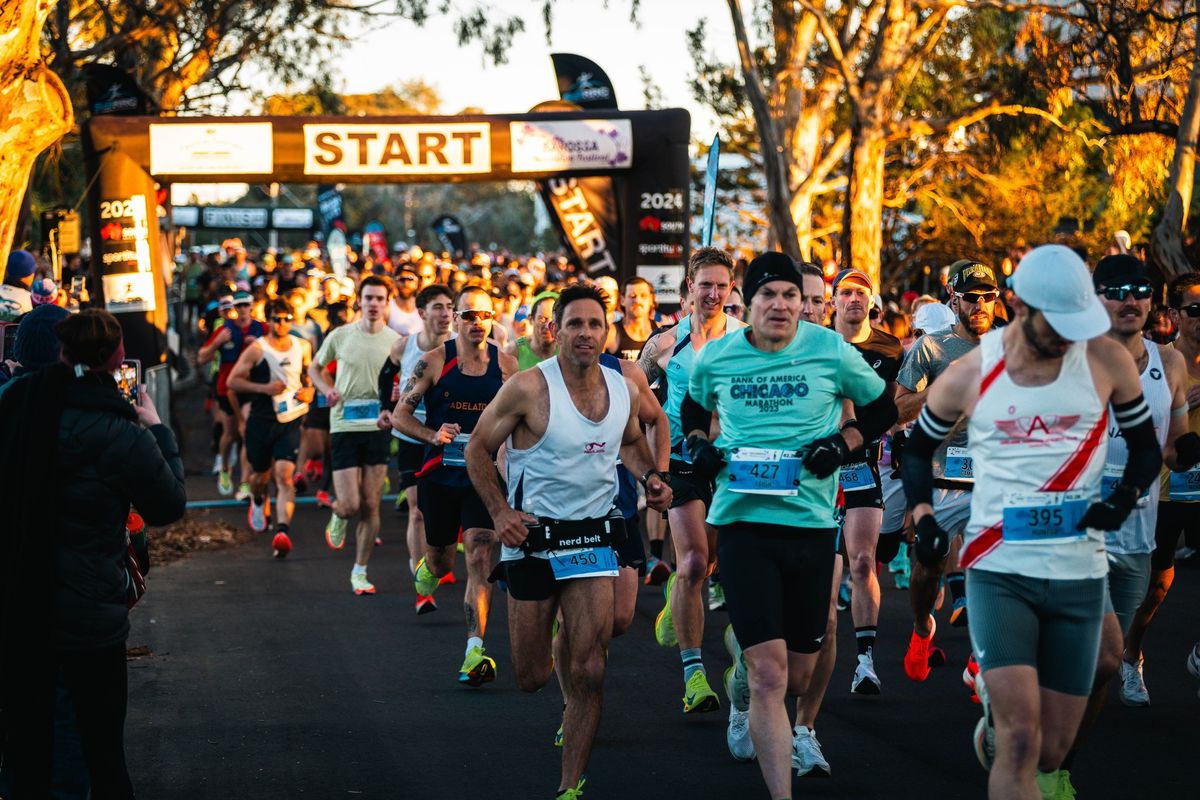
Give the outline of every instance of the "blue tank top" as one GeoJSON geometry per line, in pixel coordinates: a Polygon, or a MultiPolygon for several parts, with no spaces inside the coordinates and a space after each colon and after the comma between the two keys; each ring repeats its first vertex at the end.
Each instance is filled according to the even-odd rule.
{"type": "MultiPolygon", "coordinates": [[[[691,342],[691,323],[692,315],[687,315],[675,328],[676,342],[666,368],[667,390],[667,399],[663,408],[669,420],[672,454],[682,453],[683,434],[681,419],[681,408],[683,399],[688,390],[690,375],[697,353],[691,342]]],[[[733,317],[726,315],[726,335],[746,325],[733,317]]]]}
{"type": "MultiPolygon", "coordinates": [[[[617,482],[618,492],[616,503],[625,519],[629,519],[638,515],[638,493],[636,480],[622,462],[618,460],[617,471],[617,482]]],[[[623,374],[619,358],[612,354],[605,353],[600,356],[600,362],[603,367],[615,370],[619,374],[623,374]]]]}
{"type": "MultiPolygon", "coordinates": [[[[435,431],[447,423],[457,423],[461,428],[461,434],[471,434],[482,412],[499,391],[503,382],[498,350],[494,344],[487,344],[489,361],[485,373],[479,376],[467,376],[460,370],[455,339],[445,341],[445,364],[438,380],[425,395],[426,425],[435,431]]],[[[463,441],[450,446],[451,453],[447,454],[444,446],[425,445],[425,462],[420,474],[443,485],[466,486],[471,484],[464,465],[442,463],[461,460],[463,441]]]]}

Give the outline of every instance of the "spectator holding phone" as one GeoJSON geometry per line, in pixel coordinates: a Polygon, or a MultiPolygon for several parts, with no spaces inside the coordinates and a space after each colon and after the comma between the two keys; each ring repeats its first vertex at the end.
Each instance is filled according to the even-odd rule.
{"type": "Polygon", "coordinates": [[[143,386],[134,407],[120,396],[112,375],[125,355],[117,318],[102,310],[88,310],[58,322],[53,329],[62,345],[62,359],[11,384],[0,398],[0,462],[8,466],[0,493],[7,521],[0,532],[0,740],[6,772],[12,777],[12,798],[48,796],[54,740],[55,687],[60,678],[76,708],[80,738],[94,797],[132,798],[133,792],[125,761],[123,739],[127,691],[125,653],[131,580],[126,568],[126,519],[132,504],[149,525],[164,525],[182,518],[186,502],[183,470],[173,432],[163,424],[143,386]]]}

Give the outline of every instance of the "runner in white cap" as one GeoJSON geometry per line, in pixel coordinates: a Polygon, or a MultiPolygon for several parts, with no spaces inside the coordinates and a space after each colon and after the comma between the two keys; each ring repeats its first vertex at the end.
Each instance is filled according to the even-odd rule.
{"type": "Polygon", "coordinates": [[[1012,278],[1014,323],[983,336],[979,347],[953,363],[932,386],[906,449],[901,469],[916,528],[916,551],[929,564],[949,553],[950,537],[933,516],[933,453],[959,416],[967,414],[969,443],[976,479],[961,561],[967,572],[971,640],[982,671],[976,684],[985,713],[975,732],[980,761],[990,768],[990,797],[1052,797],[1068,790],[1060,766],[1078,728],[1094,678],[1100,634],[1107,563],[1103,531],[1118,530],[1157,475],[1161,454],[1133,359],[1125,348],[1106,336],[1110,318],[1094,292],[1086,266],[1071,249],[1051,244],[1027,253],[1012,278]],[[1110,405],[1129,449],[1125,468],[1111,489],[1101,494],[1110,405]]]}

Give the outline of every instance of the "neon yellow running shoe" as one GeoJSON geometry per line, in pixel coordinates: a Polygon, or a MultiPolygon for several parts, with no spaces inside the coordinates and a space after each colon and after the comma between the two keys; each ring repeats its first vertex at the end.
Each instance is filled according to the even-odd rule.
{"type": "Polygon", "coordinates": [[[414,584],[416,592],[419,596],[424,596],[429,597],[433,596],[439,585],[439,579],[426,564],[426,560],[423,556],[418,562],[414,574],[414,584]]]}
{"type": "Polygon", "coordinates": [[[330,518],[325,529],[325,533],[328,546],[335,550],[339,550],[343,548],[345,543],[347,526],[347,521],[334,513],[330,518]]]}
{"type": "Polygon", "coordinates": [[[570,787],[556,794],[555,800],[582,800],[583,796],[583,788],[586,782],[586,776],[581,778],[576,787],[570,787]]]}
{"type": "Polygon", "coordinates": [[[657,616],[655,622],[655,637],[658,644],[663,647],[674,647],[679,645],[674,627],[671,605],[671,591],[676,578],[676,573],[672,573],[666,584],[664,606],[657,616]]]}
{"type": "Polygon", "coordinates": [[[460,669],[458,676],[459,683],[474,687],[478,687],[484,683],[494,681],[496,676],[496,664],[494,660],[484,654],[484,648],[476,646],[469,651],[460,669]]]}
{"type": "Polygon", "coordinates": [[[703,671],[695,671],[687,682],[685,688],[685,695],[683,699],[683,710],[684,714],[712,712],[720,708],[719,697],[709,684],[703,671]]]}

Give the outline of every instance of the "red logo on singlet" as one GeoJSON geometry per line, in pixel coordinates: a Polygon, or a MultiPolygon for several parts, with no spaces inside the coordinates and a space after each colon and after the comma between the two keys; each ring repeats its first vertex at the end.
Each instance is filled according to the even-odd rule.
{"type": "Polygon", "coordinates": [[[606,442],[589,442],[585,444],[584,454],[602,454],[606,452],[606,442]]]}
{"type": "Polygon", "coordinates": [[[1080,415],[1049,415],[1045,416],[1035,415],[1031,417],[1022,417],[1014,419],[995,421],[996,428],[1006,437],[1000,444],[1005,445],[1017,444],[1038,447],[1062,441],[1071,437],[1066,434],[1081,419],[1080,415]]]}

